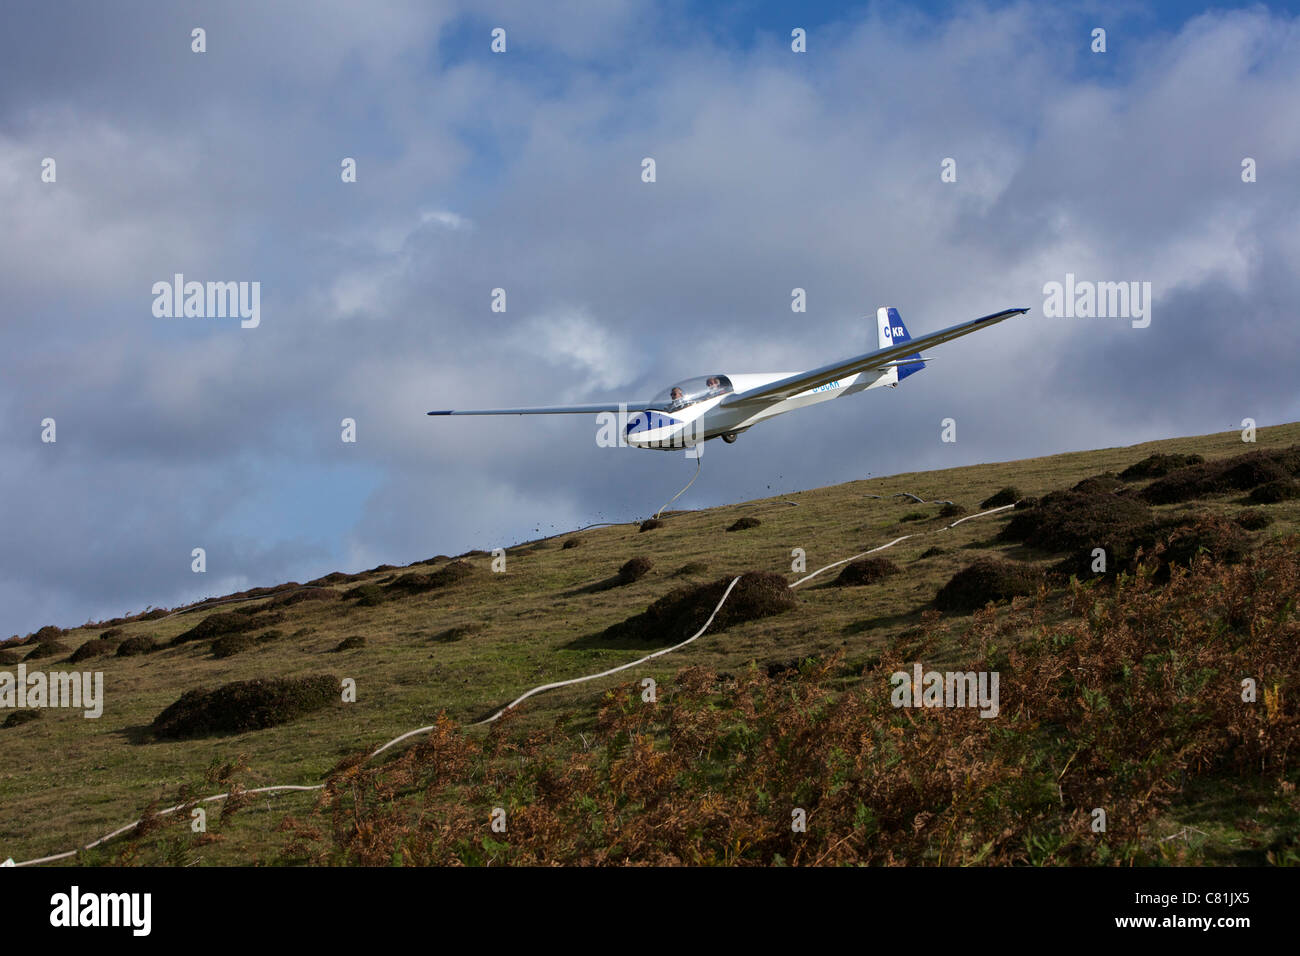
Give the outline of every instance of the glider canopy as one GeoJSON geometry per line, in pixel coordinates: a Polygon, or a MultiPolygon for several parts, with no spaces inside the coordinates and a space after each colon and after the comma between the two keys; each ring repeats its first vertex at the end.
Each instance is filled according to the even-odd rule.
{"type": "Polygon", "coordinates": [[[725,375],[715,374],[683,380],[657,394],[651,401],[651,405],[670,411],[677,410],[707,399],[734,392],[731,380],[725,375]]]}

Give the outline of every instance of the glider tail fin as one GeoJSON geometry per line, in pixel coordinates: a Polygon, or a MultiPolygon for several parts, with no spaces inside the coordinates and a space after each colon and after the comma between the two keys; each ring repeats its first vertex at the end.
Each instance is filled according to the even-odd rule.
{"type": "MultiPolygon", "coordinates": [[[[882,349],[912,340],[906,329],[897,309],[893,307],[880,307],[877,313],[878,335],[878,347],[882,349]]],[[[914,358],[918,361],[897,366],[899,381],[924,368],[926,363],[919,361],[922,356],[918,353],[905,358],[910,359],[914,358]]]]}

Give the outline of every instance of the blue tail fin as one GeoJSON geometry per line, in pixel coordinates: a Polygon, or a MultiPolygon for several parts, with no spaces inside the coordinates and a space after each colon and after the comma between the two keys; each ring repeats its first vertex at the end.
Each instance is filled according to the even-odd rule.
{"type": "MultiPolygon", "coordinates": [[[[881,349],[912,340],[906,329],[897,309],[893,307],[883,307],[878,310],[878,344],[881,349]]],[[[921,355],[918,353],[904,358],[919,360],[898,366],[898,380],[900,381],[925,367],[925,363],[920,361],[921,355]]]]}

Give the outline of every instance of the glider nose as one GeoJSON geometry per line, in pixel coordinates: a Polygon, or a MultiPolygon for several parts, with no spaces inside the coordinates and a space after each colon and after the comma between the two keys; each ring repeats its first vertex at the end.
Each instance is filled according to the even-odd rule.
{"type": "Polygon", "coordinates": [[[655,411],[642,411],[631,414],[628,418],[624,434],[629,445],[646,446],[671,445],[676,437],[680,435],[685,423],[677,418],[655,411]]]}

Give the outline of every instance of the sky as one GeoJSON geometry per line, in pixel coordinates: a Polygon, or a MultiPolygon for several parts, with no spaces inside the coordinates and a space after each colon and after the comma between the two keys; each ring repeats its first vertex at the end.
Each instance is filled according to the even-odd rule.
{"type": "Polygon", "coordinates": [[[599,447],[594,417],[428,419],[427,409],[643,400],[680,378],[718,372],[796,371],[875,349],[875,308],[897,306],[914,336],[1012,306],[1032,312],[935,350],[936,362],[902,384],[793,413],[705,450],[700,478],[675,506],[700,508],[863,478],[1228,430],[1300,419],[1295,356],[1300,339],[1300,25],[1294,5],[866,3],[862,4],[486,2],[75,3],[7,2],[0,59],[0,635],[81,623],[251,587],[503,546],[589,524],[650,516],[691,477],[696,464],[679,453],[599,447]],[[1047,315],[1047,287],[1075,281],[1150,283],[1150,319],[1047,315]],[[259,320],[158,314],[155,283],[259,282],[259,320]],[[806,312],[791,311],[793,289],[805,289],[806,312]],[[492,311],[493,289],[505,289],[506,311],[492,311]]]}

